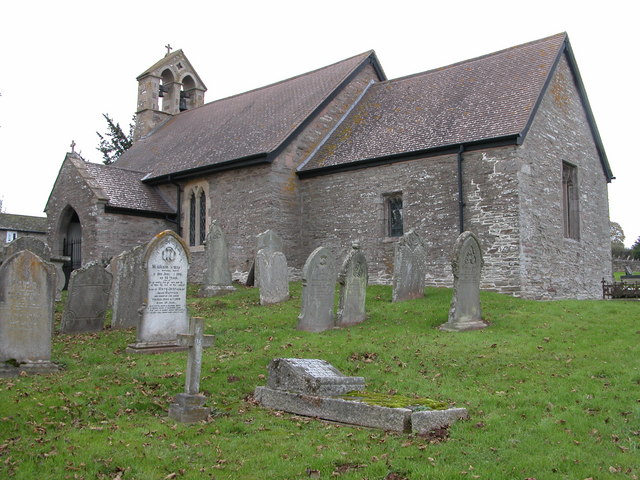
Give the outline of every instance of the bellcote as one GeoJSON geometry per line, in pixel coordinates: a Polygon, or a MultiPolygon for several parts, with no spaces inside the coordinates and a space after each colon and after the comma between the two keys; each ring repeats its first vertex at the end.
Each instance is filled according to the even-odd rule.
{"type": "Polygon", "coordinates": [[[138,96],[136,114],[136,124],[134,134],[134,142],[147,135],[153,129],[173,116],[183,111],[190,110],[204,104],[204,95],[206,87],[181,49],[170,53],[170,46],[167,46],[168,52],[164,57],[137,77],[138,85],[138,96]]]}

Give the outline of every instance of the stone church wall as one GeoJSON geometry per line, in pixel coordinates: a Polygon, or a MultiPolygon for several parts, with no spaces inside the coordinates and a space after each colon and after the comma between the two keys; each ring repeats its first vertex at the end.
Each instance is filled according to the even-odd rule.
{"type": "Polygon", "coordinates": [[[518,173],[521,195],[521,262],[523,289],[528,297],[539,299],[566,298],[601,298],[601,279],[611,277],[611,255],[607,187],[606,179],[568,63],[563,58],[544,97],[530,131],[523,145],[518,173]],[[562,161],[576,166],[578,180],[579,240],[565,238],[563,224],[562,180],[562,161]]]}
{"type": "Polygon", "coordinates": [[[82,264],[107,259],[139,244],[147,241],[162,230],[173,228],[172,224],[161,219],[105,213],[104,209],[105,205],[104,201],[96,201],[94,193],[76,166],[67,159],[63,165],[47,205],[48,227],[47,240],[54,254],[62,255],[62,237],[60,230],[63,226],[65,213],[70,206],[78,215],[82,230],[82,264]]]}
{"type": "MultiPolygon", "coordinates": [[[[427,250],[427,284],[434,286],[450,286],[452,282],[450,255],[459,230],[457,176],[457,156],[454,154],[427,158],[305,179],[302,186],[303,204],[303,250],[309,252],[320,245],[326,246],[342,259],[352,241],[359,240],[369,263],[370,283],[390,283],[393,275],[393,254],[396,238],[386,237],[385,198],[388,194],[402,194],[404,231],[415,230],[425,239],[427,250]]],[[[484,152],[471,152],[464,155],[464,180],[463,189],[466,193],[465,228],[477,234],[487,254],[485,258],[484,283],[483,288],[512,293],[519,293],[518,268],[518,239],[517,188],[515,172],[511,166],[513,149],[502,148],[484,152]]]]}

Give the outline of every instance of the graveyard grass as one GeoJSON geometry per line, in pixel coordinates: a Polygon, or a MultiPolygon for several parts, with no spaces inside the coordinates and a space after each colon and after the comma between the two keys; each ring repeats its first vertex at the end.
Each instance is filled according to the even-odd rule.
{"type": "Polygon", "coordinates": [[[300,304],[300,283],[293,283],[289,302],[260,307],[258,290],[241,287],[229,296],[204,299],[189,298],[190,314],[206,318],[205,333],[216,335],[215,345],[204,352],[201,389],[215,413],[209,421],[192,425],[176,424],[166,416],[173,396],[183,391],[186,354],[141,355],[125,354],[126,345],[136,340],[134,330],[55,336],[52,360],[65,366],[60,374],[0,379],[0,478],[33,479],[292,479],[315,478],[366,479],[599,479],[640,477],[640,359],[637,348],[640,337],[640,302],[578,301],[534,302],[486,292],[481,293],[483,313],[490,326],[483,330],[460,333],[439,332],[435,327],[446,322],[452,290],[427,288],[425,298],[392,304],[390,287],[369,286],[367,305],[369,318],[358,326],[315,334],[295,330],[300,304]],[[339,425],[261,408],[251,400],[254,387],[266,384],[267,363],[274,357],[322,358],[348,375],[365,376],[368,391],[427,397],[469,409],[470,419],[424,436],[339,425]]]}

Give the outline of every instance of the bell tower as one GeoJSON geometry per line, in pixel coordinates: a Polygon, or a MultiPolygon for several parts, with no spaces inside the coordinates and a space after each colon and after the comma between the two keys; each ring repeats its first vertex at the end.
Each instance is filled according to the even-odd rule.
{"type": "Polygon", "coordinates": [[[166,45],[167,53],[163,58],[137,77],[138,85],[138,96],[136,114],[136,122],[133,141],[138,141],[155,128],[173,116],[187,110],[191,110],[204,104],[204,93],[208,90],[181,49],[173,52],[170,45],[166,45]]]}

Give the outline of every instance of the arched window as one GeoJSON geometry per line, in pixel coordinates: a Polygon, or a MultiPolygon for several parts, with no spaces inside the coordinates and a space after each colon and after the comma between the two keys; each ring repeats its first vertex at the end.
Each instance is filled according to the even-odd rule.
{"type": "Polygon", "coordinates": [[[187,236],[189,246],[196,247],[204,244],[207,235],[208,215],[208,209],[207,205],[208,197],[208,184],[203,182],[199,182],[196,184],[186,186],[183,206],[184,216],[183,231],[188,232],[187,236]]]}
{"type": "Polygon", "coordinates": [[[200,244],[204,243],[206,236],[206,196],[204,192],[205,191],[201,191],[199,201],[199,238],[200,244]]]}

